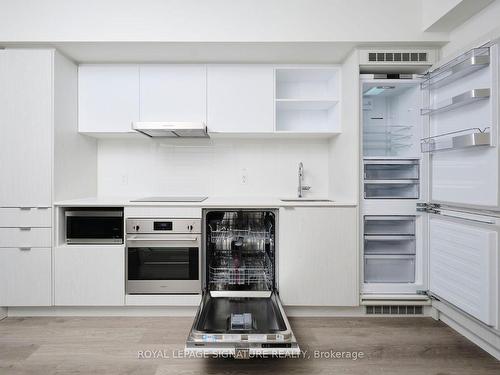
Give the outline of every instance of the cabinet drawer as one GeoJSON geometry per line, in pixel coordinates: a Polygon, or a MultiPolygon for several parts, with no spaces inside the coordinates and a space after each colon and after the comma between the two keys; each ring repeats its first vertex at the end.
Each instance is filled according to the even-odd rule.
{"type": "Polygon", "coordinates": [[[51,208],[26,208],[12,207],[10,208],[0,208],[0,227],[51,227],[52,225],[51,208]]]}
{"type": "Polygon", "coordinates": [[[417,160],[413,161],[411,160],[407,161],[403,160],[381,161],[365,161],[364,170],[364,176],[365,180],[391,180],[414,179],[419,179],[419,165],[417,160]]]}
{"type": "Polygon", "coordinates": [[[16,248],[23,247],[51,247],[52,228],[47,228],[21,227],[19,228],[0,228],[0,247],[12,247],[16,248]]]}
{"type": "Polygon", "coordinates": [[[387,254],[407,254],[405,255],[415,254],[416,248],[416,242],[414,236],[365,236],[364,241],[364,250],[365,254],[387,254]]]}
{"type": "Polygon", "coordinates": [[[370,283],[411,283],[415,282],[415,255],[410,255],[406,256],[400,255],[365,255],[364,268],[365,282],[370,283]]]}
{"type": "Polygon", "coordinates": [[[415,223],[416,219],[415,216],[364,216],[364,235],[415,235],[415,223]]]}
{"type": "Polygon", "coordinates": [[[411,180],[387,180],[391,182],[380,180],[374,180],[369,182],[365,180],[364,189],[364,195],[365,199],[419,199],[419,183],[411,180]]]}
{"type": "Polygon", "coordinates": [[[0,250],[0,306],[51,306],[51,248],[22,249],[14,248],[4,248],[0,250]]]}

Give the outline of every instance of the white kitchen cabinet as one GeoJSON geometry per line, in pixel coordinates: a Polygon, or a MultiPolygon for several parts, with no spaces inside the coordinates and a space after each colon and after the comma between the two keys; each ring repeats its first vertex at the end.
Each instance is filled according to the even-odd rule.
{"type": "Polygon", "coordinates": [[[209,65],[207,69],[208,101],[208,121],[207,125],[210,132],[231,133],[269,133],[274,131],[274,74],[272,66],[260,65],[209,65]]]}
{"type": "Polygon", "coordinates": [[[78,128],[80,132],[87,133],[135,133],[132,129],[132,121],[139,121],[139,65],[127,64],[85,64],[79,66],[78,71],[79,86],[78,91],[78,128]]]}
{"type": "Polygon", "coordinates": [[[22,227],[16,228],[0,228],[0,247],[50,247],[52,239],[52,228],[22,227]]]}
{"type": "Polygon", "coordinates": [[[0,306],[46,306],[51,305],[51,248],[0,248],[0,306]]]}
{"type": "Polygon", "coordinates": [[[0,208],[0,228],[5,227],[52,227],[52,209],[47,207],[38,208],[26,207],[10,207],[6,208],[0,208]]]}
{"type": "Polygon", "coordinates": [[[206,88],[206,66],[185,64],[181,65],[171,64],[144,64],[139,67],[140,73],[140,120],[147,122],[206,122],[207,95],[206,88]]]}
{"type": "Polygon", "coordinates": [[[357,211],[357,207],[297,207],[280,209],[279,224],[279,237],[278,260],[279,264],[278,287],[281,300],[287,306],[355,306],[359,304],[357,211]]]}
{"type": "Polygon", "coordinates": [[[125,250],[123,245],[102,245],[98,246],[90,245],[64,245],[55,248],[54,260],[54,292],[55,306],[119,306],[125,304],[125,250]]]}
{"type": "Polygon", "coordinates": [[[278,67],[275,74],[276,80],[276,131],[288,133],[314,133],[335,134],[341,131],[339,98],[340,86],[340,69],[336,67],[303,66],[301,67],[278,67]]]}
{"type": "Polygon", "coordinates": [[[53,79],[52,74],[53,50],[42,50],[6,49],[0,51],[0,176],[0,207],[16,207],[29,206],[33,207],[50,206],[52,202],[52,188],[51,184],[52,168],[52,138],[53,106],[52,87],[53,79]]]}

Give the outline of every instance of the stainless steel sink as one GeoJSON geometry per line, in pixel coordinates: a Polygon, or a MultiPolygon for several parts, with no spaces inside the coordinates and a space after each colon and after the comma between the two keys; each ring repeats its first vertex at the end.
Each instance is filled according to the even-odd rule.
{"type": "Polygon", "coordinates": [[[279,199],[283,202],[333,202],[333,200],[326,199],[322,199],[296,198],[282,198],[284,199],[279,199]]]}

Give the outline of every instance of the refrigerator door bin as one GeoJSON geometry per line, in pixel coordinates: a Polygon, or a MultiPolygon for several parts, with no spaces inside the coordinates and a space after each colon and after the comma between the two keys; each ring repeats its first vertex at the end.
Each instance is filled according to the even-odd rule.
{"type": "Polygon", "coordinates": [[[364,264],[364,279],[365,283],[415,283],[415,255],[365,255],[364,264]]]}
{"type": "Polygon", "coordinates": [[[415,254],[416,248],[416,242],[414,236],[365,236],[364,241],[364,250],[365,254],[377,254],[381,255],[400,254],[404,254],[411,255],[415,254]]]}
{"type": "Polygon", "coordinates": [[[478,88],[476,89],[469,90],[460,94],[438,103],[435,107],[429,108],[425,108],[421,109],[421,115],[434,115],[442,112],[451,110],[483,100],[490,98],[490,88],[478,88]]]}
{"type": "Polygon", "coordinates": [[[428,89],[426,88],[436,89],[457,81],[459,79],[480,69],[487,67],[490,63],[490,52],[489,47],[478,47],[480,48],[475,48],[461,55],[433,71],[427,75],[428,77],[421,85],[422,89],[428,89]]]}
{"type": "Polygon", "coordinates": [[[411,180],[391,180],[387,181],[379,180],[375,180],[371,181],[365,181],[364,186],[364,197],[367,199],[419,199],[419,182],[411,180]]]}

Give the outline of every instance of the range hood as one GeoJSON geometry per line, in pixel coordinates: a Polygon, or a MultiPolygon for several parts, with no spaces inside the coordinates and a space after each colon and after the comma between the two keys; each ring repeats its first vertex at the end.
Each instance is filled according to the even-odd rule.
{"type": "Polygon", "coordinates": [[[207,127],[203,122],[132,122],[132,129],[151,137],[178,138],[208,138],[207,127]]]}

